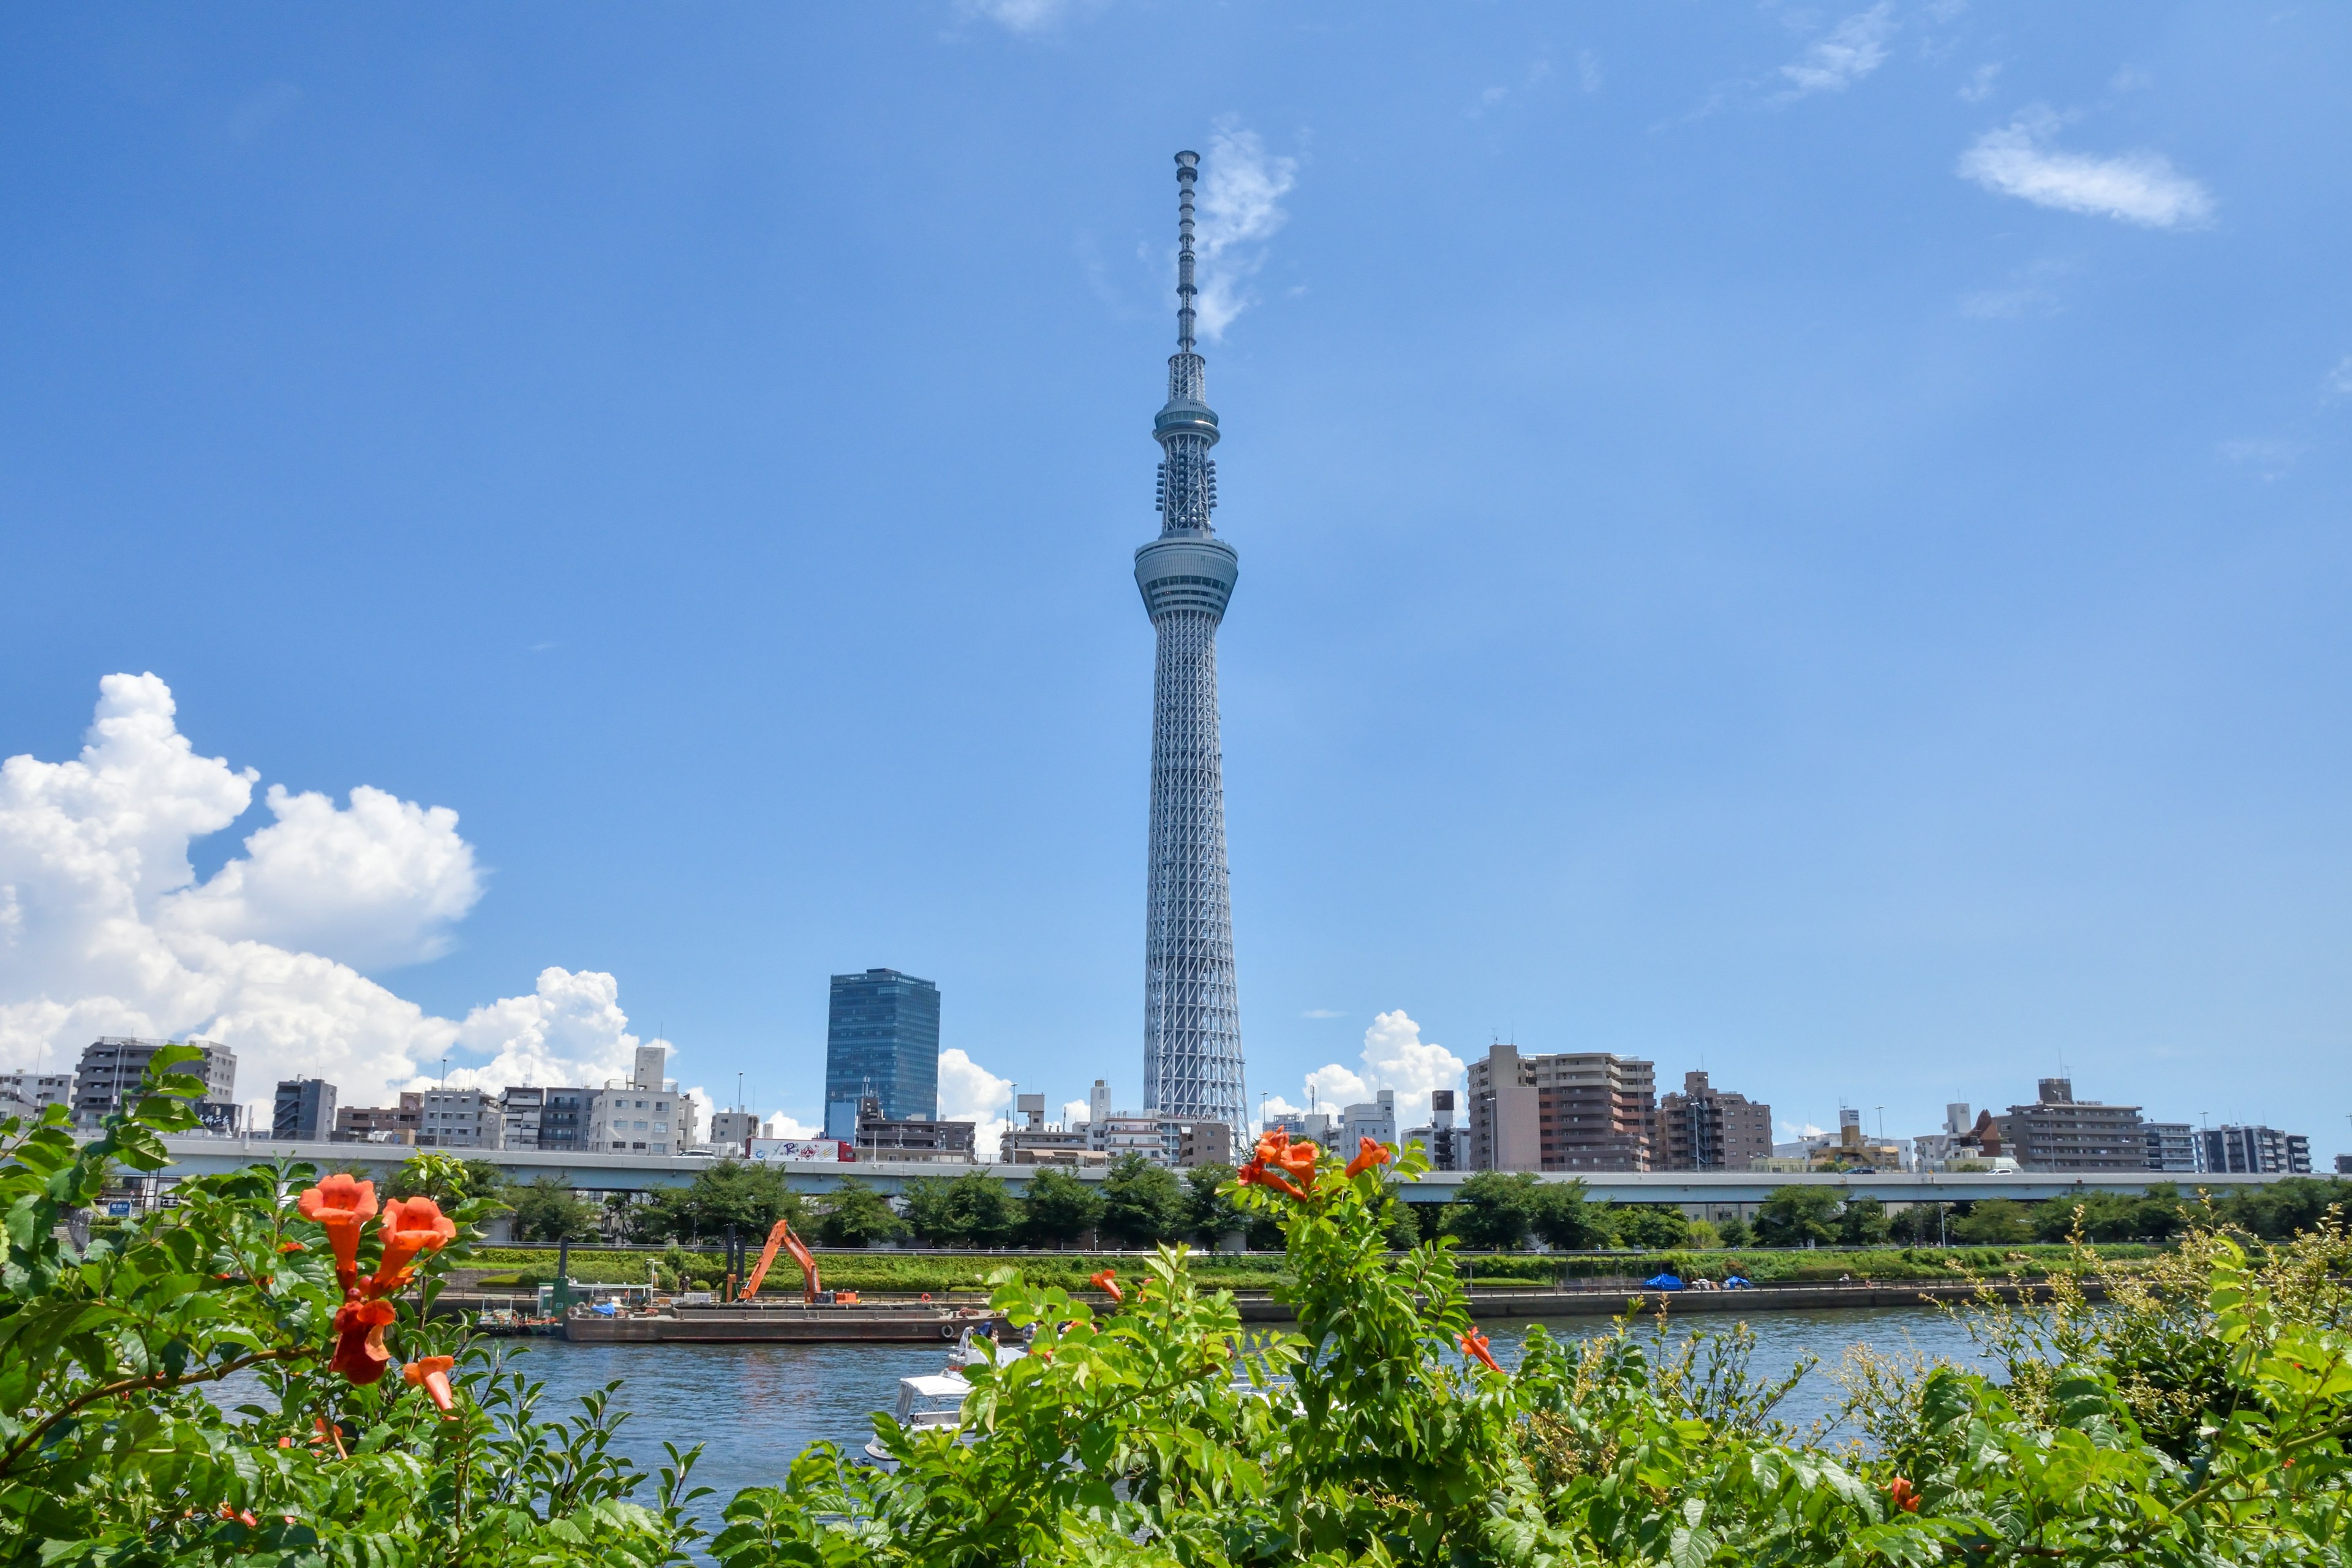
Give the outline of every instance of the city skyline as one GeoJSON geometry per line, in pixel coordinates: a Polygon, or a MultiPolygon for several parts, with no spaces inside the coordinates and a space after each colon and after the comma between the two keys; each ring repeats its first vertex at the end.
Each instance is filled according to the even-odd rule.
{"type": "Polygon", "coordinates": [[[1221,740],[1251,1100],[1428,1083],[1500,1037],[1532,1051],[1616,1050],[1769,1099],[1780,1120],[1830,1126],[1841,1098],[1913,1132],[2055,1075],[2178,1120],[2298,1127],[2338,1148],[2352,1092],[2352,825],[2346,822],[2352,345],[2347,106],[2326,68],[2352,45],[2340,13],[2064,12],[1987,1],[1657,17],[1498,5],[1453,16],[1237,7],[1170,72],[1164,15],[1114,0],[1017,26],[947,2],[787,18],[722,6],[678,26],[616,15],[439,17],[425,27],[269,5],[229,18],[18,13],[0,21],[0,184],[18,221],[0,241],[0,487],[19,612],[1,632],[0,1067],[54,1068],[94,1037],[223,1031],[254,1077],[523,1074],[577,1083],[659,1036],[710,1094],[819,1121],[827,974],[895,964],[949,992],[942,1107],[1106,1077],[1136,1106],[1136,793],[1153,740],[1137,694],[1156,653],[1127,586],[1150,514],[1137,429],[1166,352],[1168,150],[1202,151],[1200,316],[1251,574],[1245,614],[1221,629],[1221,740]]]}

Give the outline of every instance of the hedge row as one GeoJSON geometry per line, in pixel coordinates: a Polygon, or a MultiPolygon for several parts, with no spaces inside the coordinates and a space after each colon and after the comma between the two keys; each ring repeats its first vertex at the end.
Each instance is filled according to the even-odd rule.
{"type": "MultiPolygon", "coordinates": [[[[1840,1279],[1901,1281],[2015,1273],[2033,1277],[2073,1271],[2083,1266],[2071,1248],[2053,1246],[2020,1246],[2004,1248],[1677,1251],[1651,1254],[1510,1254],[1465,1257],[1465,1271],[1476,1284],[1539,1286],[1580,1279],[1643,1279],[1664,1271],[1692,1279],[1739,1274],[1759,1282],[1811,1282],[1840,1279]]],[[[1140,1270],[1138,1258],[1071,1253],[1032,1253],[983,1257],[876,1252],[821,1254],[820,1269],[827,1286],[873,1292],[981,1290],[992,1269],[1012,1263],[1034,1282],[1080,1290],[1093,1273],[1108,1266],[1132,1279],[1140,1270]]],[[[569,1255],[572,1279],[584,1285],[646,1283],[649,1265],[660,1265],[667,1284],[680,1269],[688,1279],[714,1281],[723,1273],[723,1253],[688,1248],[658,1252],[574,1247],[569,1255]]],[[[482,1247],[476,1254],[484,1289],[532,1289],[553,1279],[553,1252],[545,1248],[482,1247]]],[[[1205,1285],[1239,1290],[1268,1290],[1283,1277],[1277,1254],[1223,1257],[1194,1256],[1193,1272],[1205,1285]]],[[[2112,1244],[2087,1249],[2101,1268],[2132,1264],[2160,1250],[2142,1244],[2112,1244]]],[[[782,1258],[763,1286],[763,1292],[788,1293],[802,1288],[797,1269],[782,1258]]]]}

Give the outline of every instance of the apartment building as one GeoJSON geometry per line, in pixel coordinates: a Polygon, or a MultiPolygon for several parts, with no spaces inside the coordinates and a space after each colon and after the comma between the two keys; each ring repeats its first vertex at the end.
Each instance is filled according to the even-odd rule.
{"type": "Polygon", "coordinates": [[[504,1147],[504,1114],[498,1096],[482,1089],[441,1088],[422,1091],[416,1141],[420,1146],[446,1149],[500,1149],[504,1147]]]}
{"type": "MultiPolygon", "coordinates": [[[[77,1125],[95,1128],[134,1096],[147,1067],[158,1051],[175,1042],[161,1039],[100,1037],[84,1049],[75,1077],[73,1116],[77,1125]]],[[[228,1135],[242,1130],[241,1116],[235,1102],[236,1054],[228,1047],[213,1042],[193,1039],[181,1043],[200,1047],[202,1058],[181,1065],[175,1071],[201,1079],[205,1089],[194,1108],[207,1131],[228,1135]]]]}
{"type": "Polygon", "coordinates": [[[1651,1168],[1655,1139],[1654,1064],[1608,1053],[1523,1054],[1516,1045],[1497,1045],[1468,1068],[1470,1169],[1544,1171],[1644,1171],[1651,1168]]]}
{"type": "Polygon", "coordinates": [[[2147,1145],[2138,1107],[2076,1100],[2068,1078],[2039,1079],[2035,1103],[2010,1107],[2001,1139],[2022,1170],[2128,1173],[2147,1169],[2147,1145]]]}
{"type": "Polygon", "coordinates": [[[1735,1092],[1714,1089],[1705,1070],[1685,1072],[1683,1090],[1661,1097],[1656,1121],[1664,1170],[1746,1171],[1753,1160],[1770,1158],[1773,1153],[1771,1108],[1735,1092]]]}

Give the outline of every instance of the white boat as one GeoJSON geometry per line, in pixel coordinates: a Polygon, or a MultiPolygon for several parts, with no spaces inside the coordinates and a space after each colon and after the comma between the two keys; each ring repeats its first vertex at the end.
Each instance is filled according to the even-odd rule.
{"type": "MultiPolygon", "coordinates": [[[[901,1426],[914,1430],[956,1426],[961,1419],[961,1407],[971,1392],[971,1385],[960,1372],[951,1367],[943,1373],[901,1378],[893,1414],[901,1426]]],[[[866,1458],[882,1469],[895,1468],[898,1463],[877,1438],[864,1446],[866,1458]]]]}

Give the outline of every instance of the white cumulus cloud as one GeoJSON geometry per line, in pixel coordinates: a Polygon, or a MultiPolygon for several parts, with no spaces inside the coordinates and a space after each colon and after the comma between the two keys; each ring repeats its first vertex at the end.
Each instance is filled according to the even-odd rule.
{"type": "Polygon", "coordinates": [[[59,763],[18,754],[0,764],[0,1063],[69,1069],[97,1036],[205,1037],[236,1051],[239,1098],[265,1100],[278,1078],[318,1075],[337,1082],[344,1103],[362,1104],[436,1076],[446,1056],[458,1082],[595,1083],[627,1071],[635,1045],[612,975],[545,968],[529,994],[493,1001],[456,1020],[430,1015],[352,967],[429,958],[481,892],[472,849],[456,832],[456,814],[360,786],[343,809],[323,795],[267,792],[276,821],[246,839],[247,851],[199,883],[188,858],[192,841],[228,827],[250,805],[257,773],[200,755],[177,729],[175,701],[154,674],[108,676],[80,756],[59,763]]]}
{"type": "Polygon", "coordinates": [[[2062,151],[2048,145],[2061,121],[2046,110],[2033,110],[2007,125],[1984,134],[1962,154],[1955,172],[1992,192],[2066,211],[2106,216],[2153,227],[2192,226],[2210,219],[2215,203],[2203,184],[2178,171],[2159,153],[2141,150],[2106,158],[2062,151]]]}
{"type": "Polygon", "coordinates": [[[297,943],[366,971],[436,958],[450,946],[449,929],[470,910],[483,891],[471,847],[457,833],[457,813],[445,807],[427,808],[365,785],[352,790],[347,809],[320,793],[293,794],[272,784],[265,800],[277,820],[244,840],[247,852],[203,884],[169,895],[158,911],[162,921],[182,930],[283,944],[297,943]]]}
{"type": "Polygon", "coordinates": [[[1213,342],[1251,301],[1247,285],[1267,259],[1265,243],[1287,219],[1280,202],[1296,186],[1297,159],[1268,154],[1259,135],[1227,121],[1215,131],[1203,161],[1196,237],[1199,294],[1197,305],[1202,337],[1213,342]]]}
{"type": "Polygon", "coordinates": [[[1843,18],[1791,62],[1781,68],[1781,75],[1793,84],[1792,96],[1840,90],[1876,70],[1888,58],[1887,41],[1894,29],[1892,4],[1884,0],[1870,9],[1843,18]]]}
{"type": "MultiPolygon", "coordinates": [[[[1394,1091],[1399,1131],[1427,1123],[1431,1091],[1457,1086],[1465,1070],[1465,1063],[1441,1044],[1421,1040],[1420,1026],[1401,1009],[1378,1015],[1366,1032],[1358,1068],[1333,1062],[1306,1074],[1305,1091],[1319,1109],[1335,1112],[1348,1104],[1369,1101],[1381,1089],[1394,1091]]],[[[1274,1096],[1266,1103],[1267,1116],[1296,1114],[1298,1109],[1274,1096]]]]}
{"type": "Polygon", "coordinates": [[[1011,1126],[1007,1114],[1013,1089],[1013,1081],[999,1077],[974,1061],[961,1048],[952,1047],[940,1051],[938,1068],[940,1114],[942,1120],[975,1121],[976,1152],[984,1161],[996,1159],[1003,1133],[1011,1126]]]}

